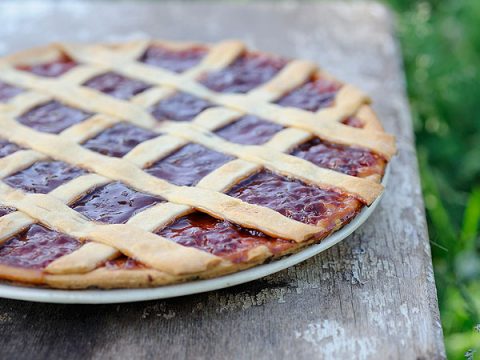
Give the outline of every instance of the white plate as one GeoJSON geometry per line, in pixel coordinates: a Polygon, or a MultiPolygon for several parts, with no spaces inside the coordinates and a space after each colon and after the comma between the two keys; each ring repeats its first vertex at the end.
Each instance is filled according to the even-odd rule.
{"type": "MultiPolygon", "coordinates": [[[[382,195],[372,203],[370,207],[366,207],[356,216],[354,220],[338,231],[332,234],[318,244],[312,245],[297,253],[266,264],[232,274],[212,279],[195,281],[187,283],[164,286],[155,288],[98,290],[61,290],[23,287],[12,285],[0,285],[0,297],[12,299],[51,303],[78,304],[95,304],[120,303],[168,298],[199,293],[225,288],[258,279],[295,265],[326,250],[347,237],[367,220],[378,204],[382,195]]],[[[382,183],[385,187],[389,176],[389,165],[386,170],[382,183]]]]}

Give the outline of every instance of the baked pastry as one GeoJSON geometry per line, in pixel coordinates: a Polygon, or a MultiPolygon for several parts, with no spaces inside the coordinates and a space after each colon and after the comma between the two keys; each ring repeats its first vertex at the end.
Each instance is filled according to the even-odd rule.
{"type": "Polygon", "coordinates": [[[293,252],[321,240],[353,219],[363,207],[371,204],[383,191],[381,181],[387,162],[395,152],[395,139],[385,132],[369,105],[369,98],[353,86],[343,84],[307,61],[287,59],[246,49],[240,41],[226,41],[213,45],[151,41],[138,41],[111,45],[55,44],[0,59],[0,280],[62,288],[109,288],[154,286],[217,276],[241,270],[293,252]]]}

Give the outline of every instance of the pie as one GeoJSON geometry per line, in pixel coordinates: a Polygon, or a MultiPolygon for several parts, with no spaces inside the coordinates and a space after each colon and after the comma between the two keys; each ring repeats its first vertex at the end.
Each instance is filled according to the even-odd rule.
{"type": "Polygon", "coordinates": [[[293,253],[323,239],[349,222],[383,192],[381,182],[387,163],[396,151],[394,138],[385,132],[369,104],[369,98],[354,86],[343,84],[308,61],[294,60],[247,49],[240,41],[225,41],[213,45],[144,40],[117,44],[56,44],[23,52],[0,59],[0,277],[4,282],[59,288],[122,288],[149,287],[213,277],[235,272],[293,253]]]}

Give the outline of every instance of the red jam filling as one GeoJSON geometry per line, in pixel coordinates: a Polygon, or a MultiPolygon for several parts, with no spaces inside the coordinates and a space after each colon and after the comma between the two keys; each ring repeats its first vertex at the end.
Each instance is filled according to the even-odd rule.
{"type": "Polygon", "coordinates": [[[0,158],[2,158],[7,156],[17,151],[22,150],[20,149],[22,148],[15,144],[3,139],[0,139],[0,158]]]}
{"type": "Polygon", "coordinates": [[[56,101],[52,101],[33,108],[19,117],[18,121],[23,124],[36,130],[49,133],[58,133],[67,128],[73,125],[81,122],[90,117],[92,114],[68,106],[56,101]]]}
{"type": "Polygon", "coordinates": [[[27,229],[10,239],[0,246],[0,263],[5,265],[24,268],[40,269],[45,267],[58,258],[71,253],[79,248],[81,244],[79,241],[67,235],[46,228],[40,225],[34,224],[27,229]]]}
{"type": "Polygon", "coordinates": [[[41,161],[34,164],[28,168],[7,177],[3,181],[12,187],[21,189],[27,192],[38,193],[47,193],[61,185],[71,180],[87,173],[85,170],[81,169],[60,161],[41,161]]]}
{"type": "Polygon", "coordinates": [[[72,208],[92,220],[112,224],[119,224],[124,223],[134,215],[158,203],[164,202],[164,200],[154,196],[136,191],[119,182],[113,182],[99,188],[88,194],[72,205],[72,208]]]}
{"type": "Polygon", "coordinates": [[[340,122],[343,123],[345,125],[357,128],[362,128],[364,127],[364,123],[359,118],[352,116],[347,118],[340,122]]]}
{"type": "Polygon", "coordinates": [[[175,72],[180,73],[197,65],[207,53],[207,49],[203,47],[199,46],[178,50],[169,49],[159,45],[154,45],[149,47],[140,59],[141,62],[166,69],[175,72]]]}
{"type": "Polygon", "coordinates": [[[150,88],[151,86],[141,81],[128,78],[114,72],[107,72],[107,73],[97,76],[87,81],[84,85],[119,99],[126,100],[150,88]]]}
{"type": "Polygon", "coordinates": [[[159,121],[169,120],[178,121],[190,121],[204,110],[213,106],[211,103],[205,100],[183,92],[178,92],[172,96],[160,101],[151,108],[151,112],[155,119],[159,121]]]}
{"type": "Polygon", "coordinates": [[[346,194],[338,193],[334,191],[321,189],[315,186],[305,184],[299,180],[289,178],[271,173],[267,171],[262,171],[249,177],[232,188],[228,193],[229,195],[240,199],[248,203],[264,206],[274,210],[289,218],[308,224],[316,224],[325,219],[334,221],[339,215],[342,221],[348,219],[352,218],[360,207],[359,201],[346,194]]]}
{"type": "Polygon", "coordinates": [[[55,60],[50,62],[40,64],[28,65],[23,65],[17,66],[17,69],[25,71],[30,72],[36,75],[46,77],[57,77],[67,72],[73,68],[78,64],[64,53],[62,56],[55,60]]]}
{"type": "Polygon", "coordinates": [[[258,145],[263,144],[269,140],[278,132],[284,128],[280,125],[263,120],[255,116],[247,115],[232,123],[216,131],[215,133],[229,141],[241,144],[250,145],[258,145]]]}
{"type": "Polygon", "coordinates": [[[23,89],[16,87],[6,83],[0,81],[0,103],[6,102],[7,101],[19,94],[23,92],[23,89]]]}
{"type": "Polygon", "coordinates": [[[105,267],[110,270],[127,270],[144,269],[145,267],[144,265],[131,258],[129,258],[125,256],[119,256],[121,257],[106,262],[105,267]]]}
{"type": "Polygon", "coordinates": [[[234,158],[207,148],[201,145],[192,143],[186,145],[177,151],[165,158],[153,164],[150,168],[146,169],[147,172],[155,176],[166,180],[174,184],[179,185],[190,186],[195,184],[205,176],[211,172],[234,158]]]}
{"type": "Polygon", "coordinates": [[[305,84],[293,90],[277,101],[277,104],[288,107],[294,107],[313,112],[325,107],[332,106],[337,93],[340,88],[339,84],[330,80],[320,78],[318,79],[312,79],[305,84]]]}
{"type": "Polygon", "coordinates": [[[0,217],[1,217],[10,213],[14,211],[15,211],[15,209],[10,207],[2,206],[0,204],[0,217]]]}
{"type": "Polygon", "coordinates": [[[224,69],[215,72],[209,73],[202,77],[200,81],[206,86],[212,90],[217,92],[230,93],[246,93],[271,79],[289,62],[285,59],[258,53],[246,53],[224,69]]]}
{"type": "Polygon", "coordinates": [[[292,246],[292,242],[280,239],[276,239],[268,236],[257,230],[247,229],[223,220],[219,220],[206,214],[200,212],[196,212],[180,218],[168,227],[157,232],[160,235],[175,242],[188,247],[193,247],[238,262],[246,260],[247,251],[259,245],[264,245],[268,247],[273,254],[278,254],[292,246]]]}
{"type": "Polygon", "coordinates": [[[321,167],[330,169],[354,176],[363,177],[377,173],[382,176],[385,163],[383,158],[367,150],[329,143],[323,141],[318,138],[313,139],[300,145],[290,153],[293,155],[309,161],[321,167]]]}
{"type": "Polygon", "coordinates": [[[158,136],[157,133],[125,123],[119,123],[101,133],[94,138],[90,139],[83,144],[83,146],[89,149],[108,156],[117,157],[122,157],[130,151],[140,143],[158,136]]]}

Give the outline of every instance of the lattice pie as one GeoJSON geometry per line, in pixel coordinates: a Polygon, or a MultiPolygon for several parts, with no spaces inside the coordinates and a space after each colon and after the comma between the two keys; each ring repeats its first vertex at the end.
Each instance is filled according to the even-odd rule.
{"type": "Polygon", "coordinates": [[[395,152],[394,137],[385,133],[369,105],[369,98],[354,87],[340,82],[307,61],[293,60],[248,50],[239,41],[227,41],[212,45],[150,41],[139,41],[114,45],[53,45],[17,54],[0,60],[0,278],[8,281],[62,288],[101,288],[154,286],[217,276],[238,271],[293,252],[321,240],[353,219],[363,207],[371,204],[383,191],[381,181],[387,162],[395,152]]]}

